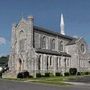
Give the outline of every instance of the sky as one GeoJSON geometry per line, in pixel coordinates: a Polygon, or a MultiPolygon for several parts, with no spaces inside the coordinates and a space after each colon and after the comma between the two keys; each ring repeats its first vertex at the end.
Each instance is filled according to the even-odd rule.
{"type": "Polygon", "coordinates": [[[62,12],[64,16],[65,27],[65,31],[66,35],[72,36],[83,37],[90,46],[90,0],[0,0],[0,56],[4,55],[8,55],[10,53],[11,41],[11,34],[12,24],[14,23],[18,23],[22,17],[26,18],[31,15],[34,16],[34,25],[41,26],[49,29],[56,32],[60,32],[60,16],[62,12]]]}

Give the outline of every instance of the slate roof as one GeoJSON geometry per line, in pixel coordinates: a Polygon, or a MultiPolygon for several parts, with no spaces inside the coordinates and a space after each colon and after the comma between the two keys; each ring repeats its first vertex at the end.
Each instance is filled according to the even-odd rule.
{"type": "Polygon", "coordinates": [[[59,52],[46,49],[36,49],[35,51],[38,53],[48,54],[52,55],[63,56],[71,57],[71,55],[70,55],[65,52],[59,52]]]}
{"type": "Polygon", "coordinates": [[[34,30],[46,33],[56,36],[60,37],[71,40],[76,39],[76,38],[65,35],[63,35],[57,32],[52,31],[42,27],[36,26],[34,26],[34,30]]]}

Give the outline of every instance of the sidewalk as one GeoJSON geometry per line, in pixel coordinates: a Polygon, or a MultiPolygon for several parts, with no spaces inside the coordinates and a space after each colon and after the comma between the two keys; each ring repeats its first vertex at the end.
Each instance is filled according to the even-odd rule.
{"type": "Polygon", "coordinates": [[[86,83],[80,82],[63,82],[65,83],[75,85],[81,85],[86,86],[90,86],[90,83],[86,83]]]}

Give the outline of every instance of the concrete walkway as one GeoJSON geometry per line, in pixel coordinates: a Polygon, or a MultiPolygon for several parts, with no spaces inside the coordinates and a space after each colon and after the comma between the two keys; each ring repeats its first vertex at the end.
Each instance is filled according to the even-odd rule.
{"type": "Polygon", "coordinates": [[[80,82],[65,82],[65,83],[73,85],[81,85],[86,86],[90,86],[90,83],[86,83],[80,82]]]}

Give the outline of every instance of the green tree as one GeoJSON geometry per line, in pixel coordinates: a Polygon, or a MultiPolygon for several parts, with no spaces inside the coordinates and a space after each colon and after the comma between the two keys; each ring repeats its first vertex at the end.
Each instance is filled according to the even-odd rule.
{"type": "Polygon", "coordinates": [[[4,66],[8,65],[9,55],[5,56],[0,57],[0,66],[4,66]]]}

